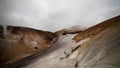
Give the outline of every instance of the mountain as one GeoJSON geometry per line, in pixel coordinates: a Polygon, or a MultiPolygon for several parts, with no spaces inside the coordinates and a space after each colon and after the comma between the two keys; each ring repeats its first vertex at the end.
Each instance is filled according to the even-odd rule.
{"type": "Polygon", "coordinates": [[[57,35],[51,32],[39,30],[37,30],[25,27],[12,26],[8,26],[5,28],[2,26],[0,26],[0,62],[1,64],[5,63],[3,64],[11,63],[15,62],[23,58],[36,54],[50,47],[55,41],[57,37],[57,35]]]}
{"type": "Polygon", "coordinates": [[[71,34],[61,35],[58,40],[54,45],[55,45],[54,47],[49,49],[49,50],[43,57],[39,58],[34,62],[29,64],[30,65],[24,66],[22,67],[25,68],[119,68],[120,66],[120,48],[119,43],[120,45],[120,16],[118,16],[103,22],[99,24],[85,30],[80,31],[79,33],[73,34],[73,33],[71,34]],[[49,60],[51,61],[46,61],[49,60]],[[76,42],[78,43],[75,43],[76,42]]]}
{"type": "MultiPolygon", "coordinates": [[[[80,33],[73,38],[76,42],[78,42],[86,38],[90,38],[90,40],[82,44],[78,47],[77,48],[73,53],[77,52],[77,57],[76,55],[77,61],[76,67],[79,68],[119,68],[120,66],[120,45],[119,47],[120,43],[120,16],[117,16],[117,17],[110,19],[101,23],[86,30],[80,33]]],[[[73,56],[72,55],[70,56],[69,57],[73,56]]]]}
{"type": "Polygon", "coordinates": [[[1,40],[0,47],[0,57],[1,59],[0,61],[6,61],[5,63],[11,63],[10,65],[6,65],[2,68],[46,68],[119,68],[120,66],[120,45],[119,47],[120,41],[120,16],[117,16],[101,23],[86,29],[87,28],[80,27],[78,26],[65,29],[58,31],[54,33],[46,31],[37,30],[29,28],[24,27],[8,26],[6,32],[2,31],[5,29],[1,26],[0,27],[0,42],[1,40]],[[34,41],[38,43],[37,48],[36,49],[35,43],[32,44],[30,43],[34,41]],[[16,55],[21,57],[20,59],[18,56],[16,60],[16,55]],[[39,55],[36,57],[32,57],[36,55],[37,54],[39,55]],[[3,58],[6,60],[2,60],[3,58]],[[10,58],[9,60],[7,59],[10,58]],[[20,60],[19,62],[17,61],[20,60]],[[35,45],[35,49],[34,47],[35,45]],[[21,56],[22,54],[22,58],[21,56]]]}
{"type": "Polygon", "coordinates": [[[73,34],[74,34],[78,33],[86,29],[86,27],[84,27],[76,25],[77,26],[75,26],[68,28],[60,30],[55,32],[55,34],[60,35],[73,34]]]}
{"type": "Polygon", "coordinates": [[[101,23],[87,29],[81,32],[77,35],[74,37],[74,39],[77,43],[78,42],[83,39],[87,37],[91,38],[103,31],[110,26],[117,22],[119,22],[120,18],[120,16],[117,16],[117,17],[110,19],[101,23]]]}

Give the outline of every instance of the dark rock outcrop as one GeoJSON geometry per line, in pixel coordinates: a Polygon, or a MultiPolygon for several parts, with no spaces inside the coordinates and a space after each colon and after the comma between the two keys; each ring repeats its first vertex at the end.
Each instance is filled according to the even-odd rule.
{"type": "Polygon", "coordinates": [[[3,26],[0,25],[0,37],[2,37],[4,33],[4,29],[3,26]]]}

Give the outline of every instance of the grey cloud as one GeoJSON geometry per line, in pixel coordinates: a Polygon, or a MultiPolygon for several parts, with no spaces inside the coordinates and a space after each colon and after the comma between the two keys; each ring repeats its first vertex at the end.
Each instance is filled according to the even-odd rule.
{"type": "Polygon", "coordinates": [[[0,0],[0,24],[5,25],[11,25],[24,26],[38,29],[52,31],[56,31],[65,28],[71,27],[76,25],[80,25],[84,27],[89,27],[101,22],[105,20],[115,16],[120,15],[120,0],[85,0],[0,0]]]}

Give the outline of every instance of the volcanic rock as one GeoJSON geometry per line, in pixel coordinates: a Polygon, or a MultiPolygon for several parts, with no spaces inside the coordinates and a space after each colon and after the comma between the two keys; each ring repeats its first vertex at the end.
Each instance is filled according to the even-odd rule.
{"type": "Polygon", "coordinates": [[[15,62],[23,58],[36,54],[50,47],[55,41],[57,37],[57,35],[51,32],[39,30],[37,30],[30,28],[25,27],[11,26],[7,26],[7,28],[3,28],[3,26],[0,26],[0,64],[6,64],[15,62]]]}

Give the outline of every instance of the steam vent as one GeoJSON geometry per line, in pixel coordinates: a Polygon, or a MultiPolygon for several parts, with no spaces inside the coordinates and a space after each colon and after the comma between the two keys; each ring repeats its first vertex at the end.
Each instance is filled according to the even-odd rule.
{"type": "Polygon", "coordinates": [[[110,19],[94,26],[87,29],[80,29],[80,28],[76,30],[70,28],[70,31],[69,29],[65,29],[55,32],[55,33],[47,31],[38,30],[26,27],[12,26],[6,26],[6,27],[1,25],[0,28],[0,68],[120,68],[120,16],[116,16],[116,17],[110,19]]]}
{"type": "Polygon", "coordinates": [[[31,56],[40,52],[48,48],[52,45],[55,40],[55,38],[58,36],[54,34],[54,33],[46,31],[37,30],[29,28],[21,27],[12,26],[8,26],[5,28],[1,26],[0,27],[0,33],[1,31],[0,36],[0,63],[3,64],[7,64],[15,62],[21,59],[26,57],[31,56]]]}

